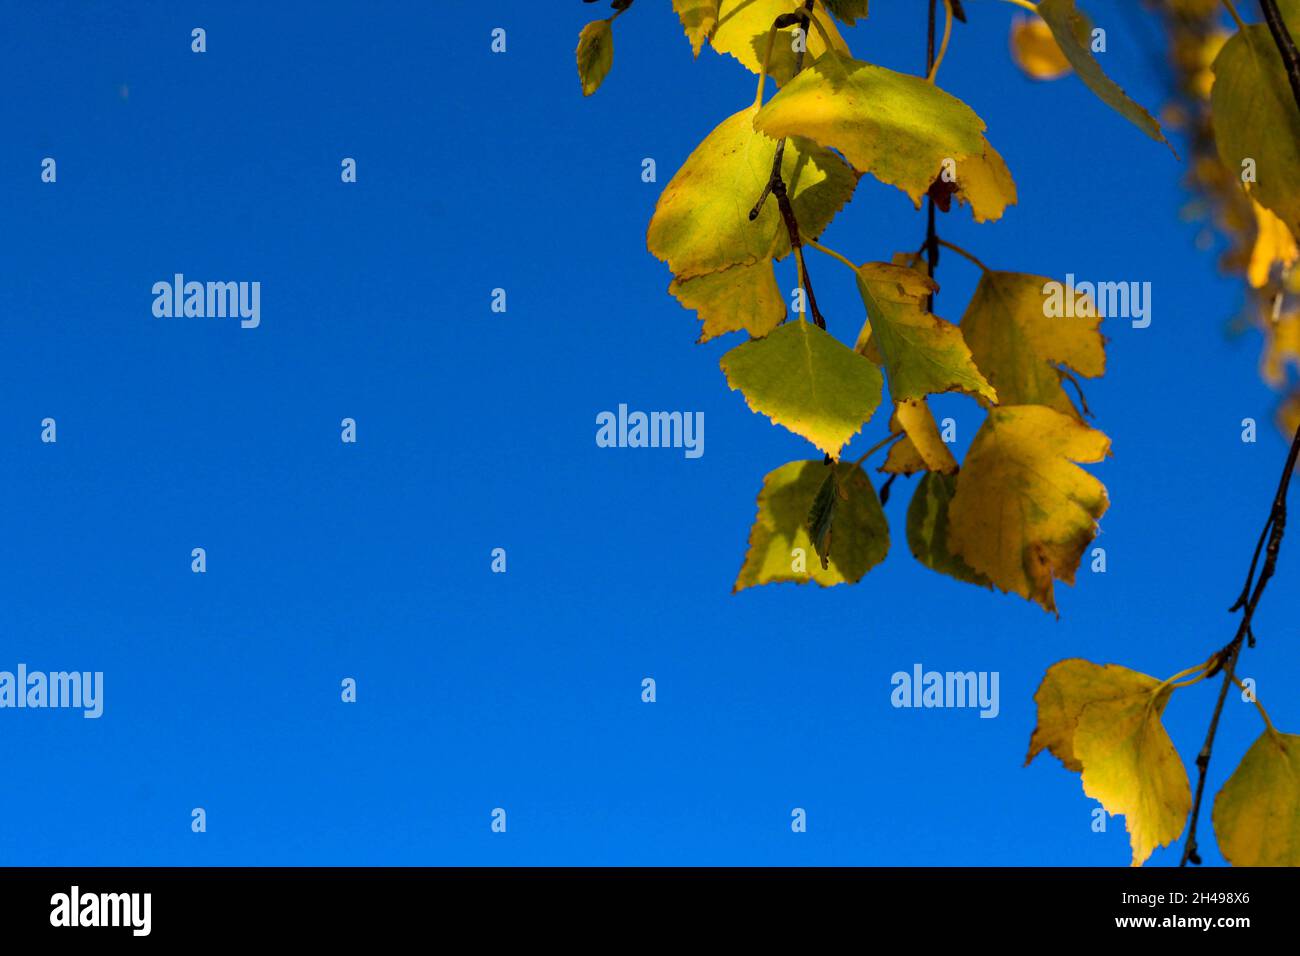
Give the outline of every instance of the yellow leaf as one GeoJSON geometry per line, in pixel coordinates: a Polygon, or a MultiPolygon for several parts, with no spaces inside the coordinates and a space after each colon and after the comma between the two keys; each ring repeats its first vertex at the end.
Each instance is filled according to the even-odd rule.
{"type": "Polygon", "coordinates": [[[1300,256],[1296,241],[1287,225],[1269,210],[1252,199],[1257,227],[1256,236],[1247,272],[1250,285],[1255,288],[1260,288],[1268,284],[1273,264],[1279,262],[1285,272],[1300,256]]]}
{"type": "Polygon", "coordinates": [[[1072,584],[1082,554],[1097,532],[1097,522],[1108,506],[1105,488],[1096,478],[1070,462],[1099,462],[1108,454],[1110,439],[1073,418],[1040,405],[996,406],[975,437],[957,479],[956,492],[951,506],[949,544],[972,568],[988,576],[997,587],[1038,603],[1047,611],[1055,613],[1054,579],[1072,584]]]}
{"type": "MultiPolygon", "coordinates": [[[[721,122],[692,153],[660,195],[647,234],[648,251],[666,262],[679,280],[786,255],[790,250],[788,235],[775,201],[769,198],[757,219],[751,221],[748,215],[768,181],[778,143],[753,129],[755,110],[751,106],[721,122]]],[[[801,231],[815,239],[852,195],[858,177],[835,155],[804,140],[789,140],[783,154],[782,172],[801,231]]]]}
{"type": "Polygon", "coordinates": [[[777,285],[771,260],[765,260],[748,265],[735,265],[713,273],[687,279],[674,279],[668,288],[684,308],[696,310],[703,325],[699,343],[729,332],[743,330],[756,338],[765,336],[778,326],[786,315],[785,302],[777,285]]]}
{"type": "Polygon", "coordinates": [[[1191,807],[1191,794],[1186,770],[1160,719],[1173,688],[1147,675],[1116,665],[1099,666],[1085,660],[1069,659],[1050,667],[1035,697],[1038,707],[1038,723],[1032,737],[1027,763],[1046,747],[1070,769],[1081,772],[1084,792],[1100,802],[1111,815],[1124,815],[1132,849],[1132,865],[1140,866],[1157,847],[1171,843],[1180,836],[1191,807]]]}
{"type": "Polygon", "coordinates": [[[754,121],[755,127],[774,137],[802,136],[841,152],[854,168],[900,188],[917,204],[942,171],[945,158],[961,162],[985,155],[984,123],[967,105],[919,76],[901,73],[829,52],[801,73],[762,107],[754,121]]]}
{"type": "Polygon", "coordinates": [[[910,475],[923,470],[951,474],[957,470],[957,463],[947,445],[942,439],[932,413],[924,400],[909,400],[896,403],[890,430],[904,430],[905,436],[893,445],[880,471],[892,474],[910,475]]]}
{"type": "MultiPolygon", "coordinates": [[[[733,56],[750,71],[756,74],[761,70],[769,33],[777,16],[795,11],[794,4],[788,0],[722,0],[716,28],[710,42],[717,52],[733,56]]],[[[797,54],[794,48],[794,27],[777,31],[767,72],[779,85],[787,83],[793,74],[797,54]]],[[[814,15],[832,41],[831,48],[845,55],[849,55],[849,49],[832,20],[818,3],[814,10],[814,15]]],[[[807,34],[804,65],[822,55],[829,48],[816,26],[810,24],[807,34]]]]}
{"type": "MultiPolygon", "coordinates": [[[[1287,366],[1300,366],[1300,312],[1293,312],[1279,317],[1278,321],[1269,324],[1265,327],[1266,343],[1262,359],[1262,375],[1268,383],[1278,388],[1286,383],[1287,366]]],[[[1283,430],[1288,434],[1294,433],[1294,426],[1283,430]]]]}
{"type": "Polygon", "coordinates": [[[723,355],[720,364],[732,389],[742,391],[750,408],[806,439],[827,454],[837,458],[842,448],[872,415],[881,401],[881,375],[872,363],[808,321],[801,319],[781,326],[766,337],[746,342],[723,355]]]}
{"type": "Polygon", "coordinates": [[[719,0],[673,0],[673,8],[677,13],[692,47],[693,53],[697,58],[704,41],[712,32],[718,22],[719,0]]]}
{"type": "Polygon", "coordinates": [[[589,96],[597,90],[607,75],[612,65],[613,53],[613,43],[611,19],[604,19],[588,23],[581,32],[576,54],[577,66],[584,96],[589,96]]]}
{"type": "Polygon", "coordinates": [[[924,298],[938,287],[929,278],[916,270],[889,263],[871,262],[857,269],[858,287],[867,312],[869,327],[859,337],[860,352],[884,364],[892,398],[896,401],[921,398],[927,394],[959,390],[997,401],[996,392],[975,365],[959,328],[927,311],[924,298]]]}
{"type": "Polygon", "coordinates": [[[875,491],[863,469],[847,461],[834,465],[841,500],[836,502],[826,569],[822,569],[806,524],[811,507],[830,469],[819,460],[791,462],[766,475],[758,500],[758,512],[750,534],[748,551],[732,591],[775,582],[805,583],[811,580],[824,587],[857,582],[867,571],[884,560],[889,548],[888,526],[875,491]]]}
{"type": "Polygon", "coordinates": [[[985,138],[983,153],[962,158],[956,165],[956,194],[959,201],[970,206],[975,222],[985,222],[999,219],[1007,206],[1016,204],[1018,198],[1017,190],[1009,169],[1002,157],[985,138]]]}
{"type": "Polygon", "coordinates": [[[1101,376],[1105,370],[1104,338],[1098,330],[1101,320],[1094,308],[1077,309],[1074,317],[1053,317],[1048,314],[1048,293],[1044,291],[1050,280],[1040,276],[1000,271],[984,272],[961,321],[961,329],[977,366],[997,391],[1000,401],[1009,405],[1042,405],[1078,417],[1078,412],[1064,390],[1055,364],[1065,364],[1084,377],[1101,376]]]}
{"type": "Polygon", "coordinates": [[[1013,59],[1023,72],[1033,80],[1054,80],[1071,72],[1072,67],[1055,40],[1049,27],[1040,17],[1022,17],[1013,19],[1010,35],[1010,48],[1013,59]]]}
{"type": "Polygon", "coordinates": [[[1217,796],[1213,808],[1213,823],[1220,850],[1233,866],[1300,866],[1300,735],[1278,733],[1269,727],[1255,742],[1217,796]]]}

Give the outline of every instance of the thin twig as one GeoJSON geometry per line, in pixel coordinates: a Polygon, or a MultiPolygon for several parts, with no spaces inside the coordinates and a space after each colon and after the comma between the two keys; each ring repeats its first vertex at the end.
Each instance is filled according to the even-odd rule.
{"type": "Polygon", "coordinates": [[[1283,62],[1298,110],[1300,108],[1300,55],[1276,4],[1276,0],[1260,0],[1260,5],[1263,15],[1283,62]]]}
{"type": "MultiPolygon", "coordinates": [[[[818,307],[805,260],[801,253],[802,243],[797,219],[781,171],[786,141],[784,137],[778,144],[769,178],[749,215],[751,221],[757,219],[769,195],[775,197],[787,231],[791,248],[795,255],[801,284],[805,292],[808,310],[819,328],[826,330],[826,322],[818,307]]],[[[803,35],[803,43],[796,55],[794,75],[801,71],[807,45],[814,0],[805,0],[804,7],[795,14],[784,14],[775,20],[774,30],[791,25],[790,16],[797,16],[803,35]]]]}
{"type": "MultiPolygon", "coordinates": [[[[925,247],[928,275],[933,279],[939,260],[939,245],[936,230],[936,219],[934,196],[927,196],[927,226],[925,247]]],[[[935,64],[936,12],[937,0],[929,0],[928,9],[926,60],[926,75],[930,77],[935,64]]],[[[926,311],[933,312],[934,293],[927,295],[926,311]]]]}
{"type": "Polygon", "coordinates": [[[1298,427],[1292,442],[1270,512],[1255,550],[1241,595],[1231,610],[1242,610],[1243,614],[1234,638],[1214,656],[1218,662],[1209,675],[1221,668],[1224,672],[1224,678],[1203,746],[1197,757],[1198,780],[1186,841],[1179,866],[1201,862],[1197,849],[1196,832],[1211,755],[1219,723],[1229,687],[1236,680],[1235,667],[1244,642],[1255,643],[1252,628],[1253,615],[1266,586],[1273,575],[1285,531],[1287,508],[1286,498],[1300,452],[1300,427],[1298,427]],[[1255,575],[1262,553],[1264,559],[1257,581],[1255,575]]]}

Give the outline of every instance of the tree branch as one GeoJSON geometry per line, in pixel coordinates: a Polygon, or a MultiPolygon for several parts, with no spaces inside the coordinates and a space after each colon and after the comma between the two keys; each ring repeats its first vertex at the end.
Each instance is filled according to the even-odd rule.
{"type": "MultiPolygon", "coordinates": [[[[802,239],[796,216],[791,204],[781,170],[786,142],[784,138],[778,144],[769,178],[749,215],[750,222],[758,217],[769,194],[775,197],[787,232],[792,251],[795,255],[800,275],[800,280],[807,298],[807,306],[817,326],[825,331],[826,323],[817,305],[805,259],[802,255],[802,239]]],[[[803,33],[803,48],[796,53],[794,75],[801,71],[808,39],[814,0],[805,0],[803,8],[796,13],[784,14],[776,18],[773,29],[780,29],[793,25],[797,20],[803,33]]]]}
{"type": "MultiPolygon", "coordinates": [[[[927,227],[925,245],[928,275],[933,279],[939,260],[939,246],[936,228],[935,202],[933,195],[927,195],[927,227]]],[[[925,75],[929,76],[933,68],[935,59],[936,11],[937,0],[929,0],[928,15],[925,75]]],[[[934,296],[932,292],[927,298],[926,310],[932,313],[934,296]]]]}
{"type": "Polygon", "coordinates": [[[1274,573],[1286,525],[1287,495],[1300,453],[1300,428],[1296,430],[1268,518],[1256,546],[1243,590],[1230,611],[1242,610],[1243,614],[1234,638],[1214,656],[1215,664],[1207,676],[1212,676],[1221,668],[1225,674],[1203,747],[1197,757],[1198,781],[1185,846],[1179,865],[1200,864],[1196,834],[1207,774],[1218,726],[1229,688],[1235,679],[1235,668],[1244,640],[1254,647],[1252,623],[1254,613],[1266,586],[1274,573]],[[1264,561],[1257,581],[1255,575],[1262,553],[1264,561]]]}
{"type": "Polygon", "coordinates": [[[1281,56],[1298,109],[1300,109],[1300,52],[1289,32],[1276,4],[1276,0],[1260,0],[1260,6],[1266,23],[1281,56]]]}

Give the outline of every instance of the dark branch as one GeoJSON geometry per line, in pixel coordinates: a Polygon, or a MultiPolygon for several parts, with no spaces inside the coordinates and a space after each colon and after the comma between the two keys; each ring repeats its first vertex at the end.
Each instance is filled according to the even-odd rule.
{"type": "MultiPolygon", "coordinates": [[[[928,275],[933,279],[939,260],[939,248],[936,225],[935,201],[933,195],[927,195],[927,226],[925,246],[928,275]]],[[[935,57],[936,15],[937,0],[929,0],[927,31],[926,64],[925,75],[929,75],[934,65],[935,57]]],[[[926,311],[933,312],[934,295],[927,295],[926,311]]]]}
{"type": "Polygon", "coordinates": [[[1242,610],[1243,614],[1234,638],[1216,654],[1208,676],[1212,676],[1222,668],[1224,676],[1204,744],[1197,757],[1198,779],[1187,839],[1179,866],[1201,863],[1197,848],[1196,833],[1207,774],[1217,730],[1230,685],[1234,682],[1236,664],[1244,641],[1254,646],[1252,626],[1253,616],[1267,584],[1273,575],[1285,531],[1287,510],[1287,495],[1300,453],[1300,428],[1296,430],[1270,512],[1254,552],[1244,587],[1231,611],[1242,610]],[[1255,576],[1262,554],[1263,564],[1257,580],[1255,576]]]}
{"type": "MultiPolygon", "coordinates": [[[[799,265],[800,280],[807,299],[807,308],[819,328],[826,330],[826,323],[818,307],[805,260],[802,254],[802,240],[796,216],[781,171],[786,140],[782,139],[778,144],[769,178],[749,215],[750,222],[758,218],[769,194],[776,198],[792,250],[799,265]]],[[[798,23],[804,36],[803,48],[807,46],[814,0],[805,0],[804,6],[800,11],[779,15],[774,22],[774,29],[782,29],[798,23]]],[[[801,71],[805,54],[804,49],[800,49],[796,54],[794,74],[801,71]]]]}
{"type": "Polygon", "coordinates": [[[1283,62],[1298,110],[1300,108],[1300,52],[1291,36],[1274,0],[1260,0],[1260,5],[1263,15],[1283,62]]]}

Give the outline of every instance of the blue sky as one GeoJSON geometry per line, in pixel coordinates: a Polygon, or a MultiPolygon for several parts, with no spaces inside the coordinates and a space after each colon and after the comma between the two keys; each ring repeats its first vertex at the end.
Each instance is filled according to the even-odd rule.
{"type": "MultiPolygon", "coordinates": [[[[1097,835],[1078,778],[1047,757],[1022,769],[1038,682],[1051,662],[1076,655],[1166,676],[1198,662],[1232,636],[1234,599],[1285,455],[1257,369],[1258,340],[1224,333],[1242,297],[1180,219],[1179,162],[1068,79],[1049,85],[1024,81],[1005,53],[1012,6],[970,0],[939,79],[983,116],[1018,182],[1020,201],[999,223],[975,226],[963,210],[943,219],[940,231],[998,269],[1153,283],[1153,324],[1107,323],[1109,370],[1086,394],[1115,455],[1096,469],[1113,501],[1102,525],[1109,571],[1059,589],[1060,621],[1018,598],[968,587],[919,567],[901,534],[911,485],[894,485],[892,555],[854,588],[768,587],[731,595],[764,474],[812,448],[748,410],[716,365],[735,337],[696,347],[697,321],[664,292],[670,276],[643,244],[657,193],[703,135],[753,97],[753,75],[706,49],[695,62],[666,0],[640,0],[616,25],[614,71],[595,97],[581,98],[572,58],[578,31],[603,3],[437,3],[15,4],[0,38],[6,267],[0,277],[0,477],[7,494],[0,669],[104,671],[105,714],[0,709],[9,781],[0,794],[0,864],[1126,864],[1123,821],[1097,835]],[[999,671],[1002,712],[892,709],[890,675],[920,662],[928,669],[999,671]],[[260,280],[262,323],[152,317],[150,287],[179,271],[196,280],[260,280]],[[705,412],[706,454],[596,447],[594,415],[618,407],[705,412]],[[1246,416],[1261,420],[1258,444],[1240,442],[1246,416]],[[340,183],[341,158],[357,158],[358,183],[340,183]],[[44,156],[58,159],[57,184],[39,182],[44,156]],[[341,418],[359,423],[355,446],[339,441],[341,418]],[[807,809],[808,833],[791,833],[791,808],[807,809]],[[641,182],[642,158],[656,158],[660,183],[641,182]],[[44,417],[58,420],[58,444],[39,441],[44,417]],[[193,547],[207,549],[208,573],[190,573],[193,547]],[[508,833],[489,832],[494,807],[508,810],[508,833]],[[190,52],[191,28],[206,28],[208,52],[190,52]],[[490,573],[494,547],[507,548],[508,573],[490,573]],[[340,702],[342,678],[358,680],[358,702],[340,702]],[[506,54],[489,51],[494,27],[507,29],[506,54]],[[193,807],[207,810],[207,833],[190,832],[193,807]],[[657,680],[657,703],[640,702],[644,676],[657,680]],[[496,287],[508,291],[508,313],[489,310],[496,287]]],[[[1242,667],[1281,730],[1300,728],[1293,605],[1300,565],[1289,541],[1242,667]]],[[[925,222],[901,193],[867,178],[824,240],[860,261],[918,246],[925,222]]],[[[923,3],[882,0],[848,37],[859,58],[915,72],[924,60],[923,3]]],[[[1110,35],[1106,65],[1142,102],[1158,102],[1160,89],[1119,1],[1087,4],[1110,35]]],[[[809,263],[831,332],[851,341],[863,315],[848,273],[816,253],[809,263]]],[[[1165,720],[1186,761],[1195,758],[1217,686],[1176,693],[1165,720]]],[[[1210,780],[1215,790],[1261,728],[1253,709],[1231,699],[1210,780]]],[[[943,258],[936,311],[957,320],[978,276],[958,256],[943,258]]],[[[981,420],[974,403],[950,396],[936,404],[957,420],[963,449],[981,420]]],[[[886,433],[881,417],[852,446],[860,451],[886,433]]]]}

